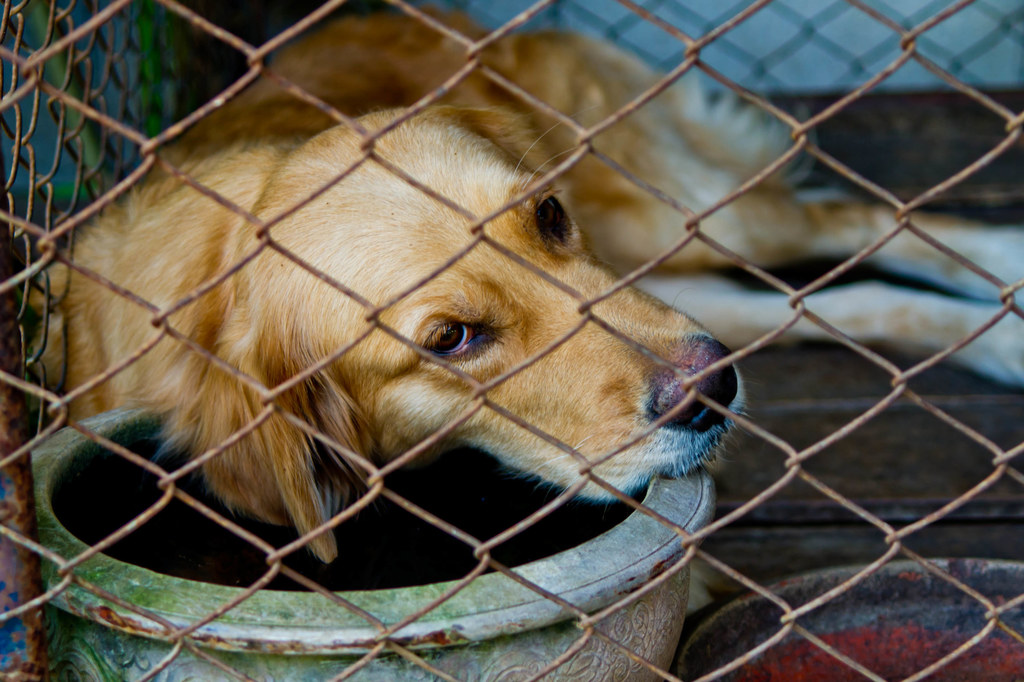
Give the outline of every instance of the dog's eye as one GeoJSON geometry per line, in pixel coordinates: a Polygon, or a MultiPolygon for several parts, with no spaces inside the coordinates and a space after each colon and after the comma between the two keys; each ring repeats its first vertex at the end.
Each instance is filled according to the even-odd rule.
{"type": "Polygon", "coordinates": [[[568,218],[564,209],[558,200],[554,196],[549,196],[537,204],[535,215],[537,226],[543,235],[552,237],[561,242],[565,241],[568,236],[569,227],[568,218]]]}
{"type": "Polygon", "coordinates": [[[438,329],[430,340],[428,345],[430,350],[441,355],[449,355],[457,353],[467,347],[476,335],[474,329],[466,324],[456,323],[448,323],[438,329]]]}

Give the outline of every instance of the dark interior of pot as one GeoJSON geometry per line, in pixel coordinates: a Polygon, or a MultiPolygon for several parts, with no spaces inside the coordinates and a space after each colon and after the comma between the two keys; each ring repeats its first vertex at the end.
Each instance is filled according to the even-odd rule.
{"type": "MultiPolygon", "coordinates": [[[[304,550],[293,552],[284,564],[333,591],[409,586],[462,578],[478,564],[468,545],[383,497],[335,529],[339,550],[338,560],[326,566],[304,550]]],[[[487,540],[525,518],[558,495],[551,488],[507,474],[485,453],[455,450],[428,467],[393,473],[386,478],[386,488],[478,539],[487,540]]],[[[265,553],[176,498],[155,516],[105,552],[114,558],[177,577],[228,585],[247,586],[266,573],[265,553]]],[[[153,476],[120,457],[107,453],[86,461],[57,486],[52,504],[56,517],[72,533],[88,545],[101,541],[154,504],[161,496],[153,476]]],[[[626,504],[598,505],[572,501],[496,548],[491,556],[509,567],[533,561],[581,544],[621,522],[633,510],[626,504]]],[[[191,495],[277,548],[295,540],[294,530],[236,517],[202,493],[202,486],[194,481],[184,486],[191,495]]],[[[149,440],[124,444],[139,455],[152,456],[158,443],[149,440]]],[[[272,589],[293,590],[304,589],[287,577],[279,576],[268,586],[272,589]]]]}

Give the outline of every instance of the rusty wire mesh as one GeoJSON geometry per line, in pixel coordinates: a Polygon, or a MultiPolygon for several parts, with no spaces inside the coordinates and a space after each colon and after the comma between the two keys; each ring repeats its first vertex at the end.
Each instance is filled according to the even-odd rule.
{"type": "MultiPolygon", "coordinates": [[[[1024,593],[997,602],[906,546],[905,539],[961,508],[997,482],[1024,484],[1017,458],[1024,444],[1003,448],[909,385],[912,380],[985,333],[1006,316],[1024,316],[1014,297],[1023,281],[1004,282],[937,241],[914,223],[914,212],[1018,144],[1024,117],[985,94],[985,87],[1019,85],[1021,72],[990,82],[971,69],[986,58],[1002,59],[1024,42],[1017,15],[995,2],[922,3],[906,16],[860,0],[830,2],[801,15],[798,4],[763,0],[700,15],[687,3],[610,3],[599,11],[592,3],[543,1],[509,9],[513,3],[456,2],[488,27],[480,36],[469,36],[416,5],[394,0],[379,4],[448,37],[465,51],[465,64],[386,128],[369,132],[346,114],[274,74],[268,54],[354,3],[334,2],[292,9],[309,13],[298,20],[273,7],[258,16],[265,34],[235,35],[215,3],[6,0],[1,22],[6,241],[21,260],[23,270],[3,284],[4,293],[16,293],[22,322],[22,372],[2,379],[23,393],[35,416],[36,436],[3,459],[14,462],[68,425],[153,476],[162,494],[140,516],[119,527],[76,556],[62,556],[3,526],[4,537],[33,550],[56,569],[41,602],[61,599],[74,585],[144,618],[151,634],[168,643],[164,659],[151,669],[134,671],[139,679],[154,679],[189,657],[230,679],[249,679],[232,658],[200,645],[203,630],[282,575],[323,597],[323,608],[355,612],[379,633],[367,652],[324,672],[324,679],[344,679],[380,656],[397,656],[442,679],[462,679],[456,671],[442,671],[400,631],[455,596],[485,571],[497,571],[563,608],[580,635],[561,655],[515,673],[527,680],[572,673],[587,651],[600,650],[604,666],[620,665],[619,679],[679,679],[680,670],[645,659],[628,635],[598,625],[676,579],[697,557],[719,574],[775,603],[781,612],[774,635],[701,679],[723,678],[795,632],[833,660],[837,674],[881,679],[878,674],[801,625],[800,618],[851,591],[897,557],[909,558],[962,591],[986,611],[983,629],[905,679],[922,679],[940,671],[1001,631],[1024,647],[1024,636],[1003,618],[1024,602],[1024,593]],[[884,370],[892,380],[890,392],[825,439],[797,448],[743,413],[730,415],[740,429],[770,445],[784,460],[785,475],[693,534],[671,523],[685,553],[641,589],[591,615],[537,585],[495,557],[495,549],[556,510],[587,484],[600,486],[628,507],[669,523],[596,475],[593,461],[491,399],[487,393],[558,349],[587,325],[597,325],[626,345],[669,365],[596,313],[600,303],[694,243],[703,243],[725,260],[789,297],[791,320],[690,379],[690,392],[702,376],[761,351],[801,317],[884,370]],[[309,202],[364,164],[377,165],[467,220],[474,237],[431,275],[440,275],[472,251],[488,247],[574,301],[580,318],[566,334],[523,365],[483,381],[428,352],[381,318],[391,305],[412,293],[422,282],[380,304],[362,297],[357,282],[336,281],[275,241],[271,228],[288,214],[266,222],[202,185],[166,153],[169,145],[263,75],[359,134],[363,156],[324,187],[310,189],[309,202]],[[698,208],[659,193],[657,198],[680,214],[680,236],[654,260],[630,270],[610,290],[587,296],[525,259],[482,228],[530,197],[526,192],[488,215],[479,215],[428,187],[375,151],[375,142],[474,74],[573,132],[579,145],[543,170],[534,187],[555,183],[585,157],[594,157],[638,187],[658,193],[650,178],[637,177],[593,144],[596,137],[643,108],[679,78],[693,72],[769,114],[790,130],[790,147],[740,186],[698,208]],[[281,546],[268,542],[184,486],[190,474],[277,415],[316,441],[345,452],[366,481],[365,493],[325,524],[329,528],[354,523],[359,511],[388,500],[470,548],[473,565],[426,607],[387,623],[284,562],[323,530],[311,531],[281,546]],[[948,348],[904,369],[848,336],[805,306],[805,299],[906,232],[985,279],[1002,305],[991,319],[948,348]],[[142,181],[148,172],[171,176],[254,224],[257,238],[245,254],[183,297],[162,307],[76,263],[73,236],[142,181]],[[369,327],[359,338],[270,385],[246,373],[176,327],[171,319],[268,250],[362,306],[369,327]],[[279,402],[289,389],[336,362],[370,334],[384,334],[406,345],[424,361],[449,370],[471,387],[472,397],[452,422],[389,463],[374,462],[339,445],[300,414],[289,413],[279,402]],[[816,128],[867,94],[892,85],[907,64],[1000,120],[1006,135],[989,153],[915,197],[899,197],[854,170],[816,144],[816,128]],[[68,406],[88,389],[112,380],[160,343],[177,343],[259,395],[257,416],[229,439],[180,467],[166,468],[68,418],[68,406]],[[490,411],[561,450],[580,464],[580,479],[526,518],[492,537],[477,537],[409,500],[389,484],[389,476],[481,411],[490,411]],[[700,224],[759,187],[800,156],[815,160],[891,209],[891,230],[803,287],[791,285],[706,235],[700,224]],[[806,463],[898,402],[909,401],[974,441],[991,456],[991,474],[914,522],[896,526],[807,470],[806,463]],[[231,599],[182,627],[165,620],[160,613],[103,592],[78,574],[80,565],[145,525],[176,500],[242,538],[261,555],[266,567],[231,599]],[[885,538],[886,551],[835,587],[805,604],[791,604],[699,545],[744,517],[799,479],[885,538]],[[509,33],[551,24],[609,36],[662,68],[666,75],[610,116],[585,127],[483,63],[481,53],[509,33]],[[66,265],[152,316],[153,333],[128,356],[111,358],[107,370],[65,393],[60,369],[40,363],[51,307],[59,303],[65,282],[55,281],[56,264],[66,265]],[[817,113],[805,116],[785,111],[762,94],[797,89],[776,67],[807,46],[829,53],[837,65],[827,82],[843,94],[817,113]],[[190,60],[190,41],[205,41],[238,72],[225,80],[192,87],[179,81],[218,70],[190,60]],[[938,32],[951,17],[979,11],[993,23],[992,31],[965,38],[961,50],[938,32]],[[767,16],[789,27],[767,54],[751,55],[741,35],[767,16]],[[870,22],[873,33],[867,49],[856,52],[823,29],[846,21],[870,22]],[[657,51],[646,37],[652,30],[664,36],[657,51]]],[[[380,10],[376,3],[356,3],[358,12],[380,10]]],[[[602,456],[609,459],[629,446],[625,443],[602,456]]],[[[726,409],[698,395],[712,411],[726,409]]]]}

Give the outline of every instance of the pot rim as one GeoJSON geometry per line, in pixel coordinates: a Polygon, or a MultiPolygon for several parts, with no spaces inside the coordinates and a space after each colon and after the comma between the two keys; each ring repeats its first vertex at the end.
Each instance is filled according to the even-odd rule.
{"type": "MultiPolygon", "coordinates": [[[[389,627],[425,607],[461,582],[457,580],[410,587],[332,593],[355,607],[350,609],[314,592],[259,590],[215,620],[194,627],[219,606],[240,598],[247,589],[189,580],[163,574],[98,553],[75,567],[71,581],[60,574],[54,561],[44,561],[43,576],[47,590],[57,591],[50,604],[108,627],[159,639],[172,639],[181,628],[193,628],[190,639],[218,649],[291,653],[367,652],[384,639],[381,630],[357,612],[362,609],[389,627]],[[134,610],[97,594],[107,592],[134,610]]],[[[623,522],[578,546],[512,569],[516,574],[589,614],[636,590],[658,576],[679,571],[685,553],[680,534],[645,513],[634,511],[623,522]],[[590,560],[595,556],[603,557],[603,563],[590,560]]],[[[413,622],[385,637],[418,650],[479,641],[543,627],[572,618],[576,613],[499,572],[481,575],[413,622]]],[[[103,454],[104,448],[70,426],[51,437],[32,451],[40,543],[67,560],[90,548],[57,521],[50,502],[56,485],[86,458],[103,454]]],[[[710,522],[716,497],[711,476],[703,471],[682,479],[653,479],[642,504],[690,534],[710,522]]],[[[110,440],[123,443],[156,435],[160,425],[157,418],[140,410],[117,409],[82,421],[79,426],[110,440]]]]}

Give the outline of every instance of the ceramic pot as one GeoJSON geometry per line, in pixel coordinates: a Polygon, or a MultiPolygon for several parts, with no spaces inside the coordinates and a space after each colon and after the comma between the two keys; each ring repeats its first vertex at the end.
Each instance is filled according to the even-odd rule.
{"type": "MultiPolygon", "coordinates": [[[[113,680],[129,679],[186,680],[237,679],[217,666],[218,661],[254,679],[325,680],[341,673],[375,647],[380,631],[371,620],[390,625],[433,602],[453,587],[453,581],[399,588],[336,592],[352,609],[314,592],[259,590],[218,618],[205,622],[211,611],[240,597],[244,588],[183,579],[97,554],[74,568],[75,581],[65,583],[54,562],[45,562],[44,579],[48,590],[58,590],[49,603],[51,665],[56,679],[113,680]],[[175,646],[171,632],[197,624],[185,646],[175,646]]],[[[685,551],[676,533],[644,514],[634,512],[616,526],[575,547],[514,568],[521,577],[591,614],[655,581],[658,585],[601,620],[598,629],[657,666],[668,667],[676,647],[687,607],[689,568],[678,566],[685,551]]],[[[465,680],[524,680],[566,651],[582,634],[571,611],[498,572],[479,576],[440,605],[390,636],[435,668],[465,680]]],[[[52,500],[91,463],[117,457],[73,429],[64,429],[33,452],[41,543],[67,560],[89,549],[55,515],[52,500]]],[[[644,505],[690,532],[709,522],[715,505],[712,479],[704,473],[680,480],[654,480],[644,498],[644,505]]],[[[594,636],[547,680],[641,680],[656,677],[614,646],[594,636]]],[[[157,422],[138,411],[114,411],[83,422],[92,431],[127,447],[157,437],[157,422]]],[[[347,680],[425,680],[437,677],[387,648],[347,680]]],[[[95,495],[117,496],[118,490],[95,490],[95,495]]]]}

